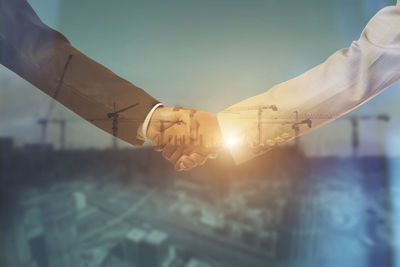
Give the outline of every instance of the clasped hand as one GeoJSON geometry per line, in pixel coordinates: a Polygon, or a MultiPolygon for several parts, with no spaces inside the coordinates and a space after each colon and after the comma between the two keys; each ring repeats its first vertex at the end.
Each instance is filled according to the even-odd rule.
{"type": "Polygon", "coordinates": [[[155,110],[152,116],[147,129],[147,137],[152,143],[154,150],[162,152],[163,157],[170,161],[174,166],[177,171],[190,170],[195,167],[202,165],[210,158],[215,158],[222,146],[222,137],[216,116],[196,109],[188,109],[181,107],[160,107],[155,110]]]}

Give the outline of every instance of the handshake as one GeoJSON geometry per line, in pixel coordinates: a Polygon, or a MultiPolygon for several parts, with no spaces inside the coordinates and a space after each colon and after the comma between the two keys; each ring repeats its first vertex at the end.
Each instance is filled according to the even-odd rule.
{"type": "Polygon", "coordinates": [[[216,116],[211,114],[194,109],[188,109],[181,107],[159,107],[153,112],[147,128],[147,137],[152,143],[154,150],[162,152],[163,157],[170,161],[174,166],[177,171],[190,170],[197,166],[203,165],[207,159],[216,157],[223,145],[223,139],[216,116]]]}

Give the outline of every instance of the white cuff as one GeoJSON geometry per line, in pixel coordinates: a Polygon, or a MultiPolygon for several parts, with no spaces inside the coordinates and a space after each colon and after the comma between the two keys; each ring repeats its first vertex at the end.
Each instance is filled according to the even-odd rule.
{"type": "Polygon", "coordinates": [[[153,107],[146,117],[144,121],[139,127],[137,131],[137,138],[143,140],[143,141],[147,140],[147,130],[149,123],[154,111],[159,107],[164,105],[162,103],[158,103],[153,107]]]}

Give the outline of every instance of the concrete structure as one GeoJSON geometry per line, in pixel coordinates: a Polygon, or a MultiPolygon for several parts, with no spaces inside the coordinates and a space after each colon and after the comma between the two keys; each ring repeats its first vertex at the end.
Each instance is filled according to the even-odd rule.
{"type": "Polygon", "coordinates": [[[30,249],[29,243],[25,232],[24,227],[22,215],[20,210],[16,208],[13,214],[7,214],[8,220],[3,219],[0,225],[1,229],[0,256],[0,266],[12,266],[31,267],[35,266],[34,255],[32,256],[30,249]]]}
{"type": "Polygon", "coordinates": [[[139,266],[143,266],[144,267],[148,266],[157,267],[162,267],[164,262],[168,255],[168,242],[167,244],[168,235],[162,231],[156,230],[152,230],[146,237],[144,241],[140,247],[140,262],[139,266]]]}
{"type": "Polygon", "coordinates": [[[63,267],[80,266],[78,256],[79,248],[77,245],[76,220],[76,209],[72,194],[56,190],[42,199],[40,205],[42,213],[44,231],[44,243],[48,265],[50,267],[54,266],[63,267]]]}
{"type": "Polygon", "coordinates": [[[122,249],[123,259],[127,262],[134,265],[135,266],[140,266],[140,254],[139,250],[145,239],[147,234],[147,232],[143,230],[138,228],[135,228],[128,232],[124,239],[122,243],[122,249]]]}

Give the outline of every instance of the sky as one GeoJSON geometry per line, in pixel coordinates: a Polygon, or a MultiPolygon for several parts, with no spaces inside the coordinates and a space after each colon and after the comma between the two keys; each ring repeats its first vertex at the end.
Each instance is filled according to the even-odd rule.
{"type": "MultiPolygon", "coordinates": [[[[395,0],[307,0],[301,1],[263,0],[213,0],[191,1],[184,0],[152,1],[121,0],[117,1],[95,0],[28,0],[45,24],[63,33],[76,48],[122,77],[142,88],[167,106],[176,105],[198,108],[208,112],[215,113],[243,99],[266,91],[274,85],[292,78],[319,64],[336,51],[349,45],[358,38],[364,26],[377,11],[387,5],[393,5],[395,0]]],[[[4,67],[0,65],[0,136],[13,136],[18,144],[40,142],[40,128],[35,122],[43,116],[52,100],[43,93],[4,67]]],[[[386,113],[392,118],[389,123],[366,121],[360,124],[361,154],[378,154],[399,155],[400,141],[397,137],[400,129],[400,108],[398,104],[400,92],[398,83],[349,115],[386,113]]],[[[338,120],[302,137],[301,142],[308,155],[348,155],[351,151],[351,128],[348,120],[338,120]]],[[[67,126],[67,148],[108,148],[111,144],[111,137],[57,103],[54,116],[69,118],[67,126]]],[[[53,125],[49,127],[49,140],[58,146],[58,127],[53,125]]]]}

